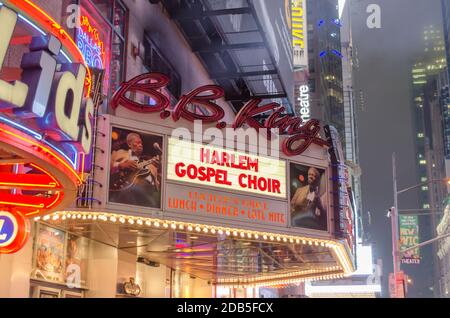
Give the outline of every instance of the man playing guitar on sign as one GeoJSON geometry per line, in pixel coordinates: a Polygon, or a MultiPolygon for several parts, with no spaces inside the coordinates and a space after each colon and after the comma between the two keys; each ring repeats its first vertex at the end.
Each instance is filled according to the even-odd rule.
{"type": "Polygon", "coordinates": [[[153,145],[156,152],[155,156],[151,157],[143,155],[143,144],[142,139],[138,133],[128,133],[127,140],[128,150],[121,149],[112,152],[111,159],[110,200],[114,202],[160,208],[160,195],[161,181],[160,164],[162,152],[160,146],[156,141],[153,145]]]}

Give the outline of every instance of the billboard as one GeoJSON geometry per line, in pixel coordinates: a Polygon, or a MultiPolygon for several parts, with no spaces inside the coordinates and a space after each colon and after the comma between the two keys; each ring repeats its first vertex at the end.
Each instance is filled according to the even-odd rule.
{"type": "Polygon", "coordinates": [[[44,279],[48,281],[59,282],[64,282],[64,256],[65,232],[49,227],[42,225],[40,225],[37,232],[35,244],[35,255],[34,260],[35,276],[38,278],[44,279]]]}
{"type": "Polygon", "coordinates": [[[158,135],[144,133],[116,127],[112,127],[111,140],[110,174],[109,185],[109,202],[147,207],[161,209],[161,160],[163,153],[163,137],[158,135]]]}
{"type": "Polygon", "coordinates": [[[326,185],[327,181],[325,169],[293,163],[290,163],[290,218],[292,227],[299,227],[318,230],[327,231],[328,227],[328,207],[326,185]]]}
{"type": "Polygon", "coordinates": [[[168,161],[167,176],[168,180],[178,181],[235,191],[240,191],[253,194],[265,195],[278,198],[286,198],[286,166],[285,161],[236,151],[214,146],[200,144],[174,138],[169,138],[168,143],[168,161]]]}
{"type": "Polygon", "coordinates": [[[307,21],[306,0],[291,0],[291,16],[292,20],[291,31],[292,35],[293,55],[293,63],[294,69],[304,69],[308,67],[307,29],[307,21]]]}
{"type": "MultiPolygon", "coordinates": [[[[418,215],[399,215],[400,237],[400,251],[414,246],[419,244],[419,230],[418,215]]],[[[408,251],[402,254],[402,263],[407,264],[420,264],[420,256],[419,247],[408,251]]]]}

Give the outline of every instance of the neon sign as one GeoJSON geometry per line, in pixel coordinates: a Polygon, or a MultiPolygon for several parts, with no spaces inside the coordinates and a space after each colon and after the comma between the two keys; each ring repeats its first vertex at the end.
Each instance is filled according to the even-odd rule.
{"type": "MultiPolygon", "coordinates": [[[[159,112],[162,119],[171,117],[175,122],[182,118],[190,121],[199,120],[205,123],[216,123],[217,128],[225,128],[228,124],[220,120],[224,117],[224,110],[213,101],[224,97],[224,91],[221,87],[214,85],[208,85],[197,88],[182,96],[172,111],[167,110],[170,104],[169,100],[159,90],[163,88],[169,83],[169,79],[166,75],[158,73],[147,73],[136,77],[122,84],[113,97],[110,105],[114,110],[120,105],[132,111],[143,113],[150,113],[159,112]],[[153,105],[141,104],[126,97],[129,92],[137,92],[150,97],[154,100],[153,105]],[[209,114],[199,114],[191,111],[188,106],[192,104],[200,105],[208,109],[209,114]]],[[[277,128],[280,134],[288,136],[283,142],[282,147],[283,152],[288,156],[300,155],[311,145],[328,146],[328,142],[319,137],[320,125],[319,120],[311,119],[306,123],[299,117],[292,117],[285,114],[285,107],[275,102],[260,106],[262,99],[256,98],[246,103],[236,116],[232,126],[235,130],[246,125],[257,130],[277,128]],[[261,115],[271,113],[265,120],[259,119],[261,115]]]]}
{"type": "Polygon", "coordinates": [[[7,0],[0,2],[0,22],[2,29],[0,36],[0,71],[10,45],[27,44],[30,50],[23,54],[21,62],[21,76],[11,83],[0,78],[0,114],[0,146],[15,155],[20,159],[0,163],[0,206],[4,211],[0,211],[0,253],[14,253],[24,245],[29,235],[30,227],[27,217],[47,212],[66,202],[71,202],[76,195],[76,186],[82,183],[82,175],[85,155],[91,152],[93,102],[90,98],[91,74],[79,49],[67,33],[47,14],[29,0],[7,0]],[[29,29],[33,28],[32,33],[38,30],[39,36],[23,36],[18,40],[17,34],[29,29]],[[48,169],[42,168],[44,164],[48,169]],[[81,171],[79,175],[77,168],[81,171]]]}
{"type": "MultiPolygon", "coordinates": [[[[89,98],[83,99],[84,84],[87,71],[82,64],[62,64],[58,72],[56,57],[61,49],[61,42],[55,37],[51,35],[32,38],[29,53],[24,54],[21,65],[23,69],[22,78],[12,84],[0,79],[0,100],[4,101],[0,105],[0,109],[12,109],[16,115],[28,118],[35,118],[40,128],[44,131],[50,131],[51,138],[58,141],[69,139],[80,143],[82,150],[86,153],[90,152],[92,138],[91,119],[93,111],[93,101],[89,98]],[[79,119],[82,108],[84,112],[84,123],[79,126],[79,119]]],[[[19,14],[4,6],[0,10],[0,20],[3,26],[0,35],[0,65],[3,65],[7,49],[12,38],[19,14]]]]}
{"type": "Polygon", "coordinates": [[[187,182],[200,185],[207,184],[213,187],[225,189],[231,188],[248,193],[261,194],[281,198],[286,198],[286,171],[285,161],[262,156],[248,155],[244,153],[231,150],[224,150],[219,147],[204,145],[174,138],[169,138],[168,145],[168,155],[167,178],[170,180],[187,182]]]}
{"type": "Polygon", "coordinates": [[[30,225],[27,219],[26,219],[20,214],[13,212],[4,211],[0,211],[0,254],[6,254],[13,253],[21,249],[27,240],[29,236],[30,230],[30,225]]]}
{"type": "Polygon", "coordinates": [[[105,65],[105,55],[104,44],[101,40],[97,28],[93,27],[90,22],[88,16],[82,16],[80,19],[80,27],[77,32],[77,44],[86,61],[89,66],[94,68],[103,69],[105,65]]]}
{"type": "Polygon", "coordinates": [[[21,13],[20,18],[29,24],[43,35],[50,34],[57,38],[62,43],[63,51],[60,53],[67,58],[69,62],[82,63],[85,67],[87,72],[85,80],[85,88],[86,86],[85,95],[86,97],[90,96],[92,81],[91,73],[85,61],[83,56],[75,43],[69,34],[48,14],[36,5],[31,0],[3,0],[4,4],[10,6],[10,8],[15,10],[21,13]]]}

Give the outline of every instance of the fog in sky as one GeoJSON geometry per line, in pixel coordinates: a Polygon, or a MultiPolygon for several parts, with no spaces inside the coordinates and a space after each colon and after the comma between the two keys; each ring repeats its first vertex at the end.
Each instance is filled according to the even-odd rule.
{"type": "MultiPolygon", "coordinates": [[[[393,190],[391,156],[394,151],[397,155],[397,172],[399,189],[419,183],[415,163],[416,154],[414,148],[415,134],[413,122],[410,73],[412,63],[423,51],[423,29],[425,25],[435,24],[441,26],[440,0],[352,0],[353,37],[359,64],[356,76],[355,94],[362,90],[365,103],[358,103],[357,113],[362,181],[363,213],[370,211],[371,223],[369,227],[376,257],[383,259],[383,296],[388,296],[388,274],[393,271],[392,261],[390,220],[386,217],[387,209],[393,205],[393,190]],[[367,16],[366,9],[369,4],[378,4],[381,8],[381,29],[369,29],[366,24],[367,16]]],[[[408,295],[412,297],[432,297],[430,277],[431,273],[431,266],[428,259],[424,259],[421,265],[402,265],[402,269],[416,277],[408,295]]],[[[418,208],[417,192],[410,191],[399,196],[399,209],[418,208]]],[[[429,247],[424,249],[424,255],[430,252],[429,247]]]]}

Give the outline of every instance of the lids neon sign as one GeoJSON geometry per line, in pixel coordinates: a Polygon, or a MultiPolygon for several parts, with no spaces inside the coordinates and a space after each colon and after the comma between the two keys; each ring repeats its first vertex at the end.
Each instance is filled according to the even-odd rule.
{"type": "MultiPolygon", "coordinates": [[[[53,35],[33,37],[29,47],[30,52],[23,55],[21,65],[23,71],[21,80],[17,80],[12,84],[0,79],[0,105],[0,109],[12,109],[16,115],[26,118],[34,118],[42,130],[47,131],[51,138],[58,141],[78,141],[83,151],[88,154],[91,148],[92,136],[92,129],[90,119],[93,113],[93,101],[89,98],[85,99],[83,95],[87,70],[82,64],[63,63],[58,66],[57,57],[61,49],[61,42],[53,35]],[[83,123],[79,125],[79,116],[84,111],[83,123]]],[[[0,64],[2,66],[17,23],[18,14],[3,5],[0,9],[0,18],[2,29],[0,36],[0,64]]]]}

